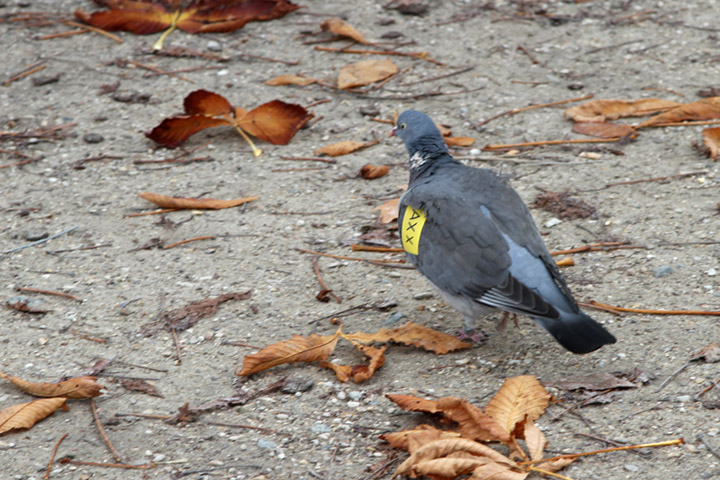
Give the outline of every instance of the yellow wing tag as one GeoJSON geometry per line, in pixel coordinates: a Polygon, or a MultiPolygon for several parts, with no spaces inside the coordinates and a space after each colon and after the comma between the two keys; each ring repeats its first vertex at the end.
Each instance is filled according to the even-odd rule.
{"type": "Polygon", "coordinates": [[[415,210],[412,206],[408,205],[404,215],[401,227],[401,237],[403,248],[406,252],[416,255],[418,254],[420,236],[426,220],[426,216],[424,210],[415,210]]]}

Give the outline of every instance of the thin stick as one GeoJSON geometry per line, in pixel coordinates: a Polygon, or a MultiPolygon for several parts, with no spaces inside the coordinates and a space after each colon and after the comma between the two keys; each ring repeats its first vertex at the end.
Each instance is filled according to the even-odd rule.
{"type": "Polygon", "coordinates": [[[75,330],[70,330],[67,332],[78,337],[84,339],[95,342],[95,343],[106,344],[107,340],[102,338],[94,337],[75,330]]]}
{"type": "Polygon", "coordinates": [[[705,170],[703,171],[699,171],[683,173],[668,176],[660,177],[656,177],[645,179],[640,179],[627,181],[615,182],[606,184],[605,187],[610,187],[620,185],[628,185],[642,183],[661,181],[676,178],[680,178],[709,173],[705,170]]]}
{"type": "Polygon", "coordinates": [[[314,161],[327,163],[331,164],[335,164],[336,160],[331,158],[313,157],[297,157],[281,156],[280,158],[281,160],[296,161],[314,161]]]}
{"type": "Polygon", "coordinates": [[[301,167],[299,168],[292,168],[276,169],[272,169],[271,172],[283,172],[302,171],[312,171],[321,170],[329,168],[330,167],[301,167]]]}
{"type": "Polygon", "coordinates": [[[613,306],[605,304],[592,300],[591,299],[590,304],[596,306],[602,307],[621,312],[646,314],[657,315],[695,315],[716,316],[720,316],[720,311],[681,310],[666,310],[646,309],[630,308],[613,306]]]}
{"type": "Polygon", "coordinates": [[[180,210],[181,209],[160,209],[162,210],[158,210],[149,212],[145,212],[130,214],[126,215],[126,217],[136,217],[149,215],[162,214],[180,210]]]}
{"type": "Polygon", "coordinates": [[[15,81],[19,80],[28,76],[44,69],[48,66],[45,65],[40,65],[25,71],[10,78],[4,83],[4,86],[8,86],[15,81]]]}
{"type": "Polygon", "coordinates": [[[48,480],[50,476],[52,466],[58,449],[60,445],[69,434],[65,433],[60,438],[55,445],[50,458],[44,477],[45,480],[48,480]]]}
{"type": "Polygon", "coordinates": [[[79,30],[74,30],[57,33],[53,34],[45,35],[39,38],[39,40],[45,40],[64,37],[80,34],[88,33],[90,31],[87,29],[81,29],[79,30]]]}
{"type": "Polygon", "coordinates": [[[719,459],[720,459],[720,452],[714,448],[713,447],[702,434],[698,434],[697,439],[701,441],[710,452],[719,459]]]}
{"type": "Polygon", "coordinates": [[[298,65],[300,61],[289,61],[278,59],[271,58],[257,55],[253,55],[244,53],[242,53],[238,56],[250,58],[257,59],[269,62],[281,63],[286,65],[293,66],[298,65]]]}
{"type": "Polygon", "coordinates": [[[561,479],[562,480],[574,480],[569,477],[565,476],[555,473],[542,469],[535,467],[530,467],[526,470],[537,472],[543,475],[546,475],[561,479]]]}
{"type": "Polygon", "coordinates": [[[529,57],[532,63],[536,65],[542,65],[543,63],[536,59],[524,46],[518,44],[517,49],[518,50],[519,50],[529,57]]]}
{"type": "Polygon", "coordinates": [[[514,109],[506,111],[491,117],[476,124],[478,127],[486,124],[491,121],[503,116],[516,114],[522,112],[534,109],[547,107],[585,100],[592,98],[595,96],[591,94],[586,96],[560,101],[542,104],[534,105],[517,109],[514,109]]]}
{"type": "Polygon", "coordinates": [[[611,143],[618,142],[621,137],[612,137],[614,138],[602,139],[582,139],[560,140],[537,141],[533,142],[527,142],[512,144],[505,144],[487,145],[481,150],[485,151],[489,151],[511,149],[526,147],[542,146],[547,145],[574,144],[597,143],[611,143]]]}
{"type": "Polygon", "coordinates": [[[559,250],[550,252],[552,256],[599,251],[612,251],[622,249],[648,249],[644,246],[634,245],[628,245],[624,242],[602,242],[600,243],[592,244],[563,250],[559,250]]]}
{"type": "Polygon", "coordinates": [[[686,368],[690,365],[690,362],[687,362],[679,368],[677,369],[671,374],[668,377],[658,388],[656,392],[656,393],[661,391],[667,384],[686,368]]]}
{"type": "Polygon", "coordinates": [[[518,462],[518,465],[525,466],[565,459],[573,459],[585,456],[618,451],[631,450],[642,448],[651,448],[683,444],[685,443],[683,438],[678,438],[672,440],[654,443],[640,444],[626,446],[616,447],[588,452],[560,455],[553,457],[538,460],[518,462]]]}
{"type": "Polygon", "coordinates": [[[0,165],[0,169],[2,169],[20,166],[35,162],[41,159],[36,159],[32,158],[25,160],[21,161],[11,164],[0,165]]]}
{"type": "Polygon", "coordinates": [[[602,311],[605,311],[621,317],[624,316],[622,312],[615,310],[611,308],[602,307],[589,303],[581,302],[577,302],[578,305],[584,307],[602,311]]]}
{"type": "Polygon", "coordinates": [[[22,246],[17,247],[7,250],[0,252],[0,253],[5,254],[13,253],[24,249],[44,243],[69,233],[79,228],[79,226],[73,227],[43,239],[32,242],[22,246]]]}
{"type": "Polygon", "coordinates": [[[408,86],[428,82],[446,78],[464,73],[468,71],[472,70],[477,66],[473,65],[468,67],[462,68],[458,70],[444,74],[432,77],[410,82],[401,83],[400,86],[408,86]]]}
{"type": "Polygon", "coordinates": [[[155,76],[166,74],[190,73],[191,72],[207,70],[218,70],[224,68],[224,66],[215,66],[212,65],[208,66],[201,66],[182,69],[178,70],[163,72],[151,72],[144,75],[145,78],[149,78],[155,76]]]}
{"type": "Polygon", "coordinates": [[[167,245],[164,246],[163,249],[169,249],[177,246],[196,241],[204,240],[215,239],[215,236],[211,235],[205,235],[207,236],[202,236],[184,240],[167,245]]]}
{"type": "Polygon", "coordinates": [[[112,454],[114,458],[117,462],[122,462],[122,458],[120,454],[107,436],[101,423],[97,412],[97,408],[94,400],[90,397],[89,401],[91,408],[96,424],[101,436],[105,442],[112,454]]]}
{"type": "Polygon", "coordinates": [[[708,125],[712,125],[720,123],[720,120],[709,120],[705,121],[698,121],[676,122],[670,122],[651,125],[645,126],[644,128],[664,127],[673,126],[685,126],[708,125]]]}
{"type": "Polygon", "coordinates": [[[119,43],[123,43],[123,40],[119,37],[104,30],[93,26],[82,24],[69,20],[64,22],[66,25],[85,29],[105,36],[119,43]]]}
{"type": "Polygon", "coordinates": [[[63,292],[48,290],[39,289],[28,287],[17,287],[16,290],[21,291],[27,292],[44,294],[57,296],[67,298],[78,301],[83,301],[79,297],[69,294],[63,292]]]}
{"type": "Polygon", "coordinates": [[[143,64],[139,62],[129,59],[125,59],[125,61],[137,67],[157,73],[166,75],[177,78],[184,81],[191,83],[196,83],[191,80],[181,76],[174,74],[175,73],[165,71],[157,67],[150,65],[143,64]]]}
{"type": "Polygon", "coordinates": [[[439,65],[444,66],[444,64],[431,58],[429,58],[427,52],[403,52],[390,50],[384,51],[343,48],[341,49],[328,47],[314,46],[315,50],[339,53],[369,54],[385,55],[406,56],[420,59],[439,65]]]}
{"type": "Polygon", "coordinates": [[[111,468],[136,469],[146,469],[155,468],[157,465],[153,463],[137,465],[117,463],[114,464],[112,463],[94,462],[75,460],[68,458],[64,459],[61,459],[61,463],[67,463],[75,465],[95,466],[111,468]]]}
{"type": "Polygon", "coordinates": [[[356,244],[351,244],[352,251],[382,252],[383,253],[399,253],[405,251],[401,248],[387,247],[379,247],[362,245],[356,244]]]}
{"type": "Polygon", "coordinates": [[[177,359],[179,365],[182,361],[181,354],[181,349],[179,343],[177,332],[176,328],[172,328],[171,331],[176,349],[177,359]]]}
{"type": "Polygon", "coordinates": [[[403,260],[367,260],[362,258],[345,256],[326,253],[303,249],[296,249],[302,253],[323,256],[337,259],[353,261],[358,261],[371,263],[386,264],[403,264],[406,262],[403,260]]]}
{"type": "Polygon", "coordinates": [[[342,302],[341,298],[336,295],[332,290],[328,288],[321,275],[319,267],[319,256],[315,256],[312,261],[313,270],[316,277],[321,287],[321,292],[325,292],[329,295],[332,296],[335,301],[340,304],[342,302]]]}
{"type": "Polygon", "coordinates": [[[203,423],[212,425],[229,427],[236,428],[250,429],[255,430],[262,431],[270,433],[278,433],[277,430],[269,429],[271,428],[253,426],[249,425],[239,424],[235,424],[217,421],[204,421],[203,423]]]}

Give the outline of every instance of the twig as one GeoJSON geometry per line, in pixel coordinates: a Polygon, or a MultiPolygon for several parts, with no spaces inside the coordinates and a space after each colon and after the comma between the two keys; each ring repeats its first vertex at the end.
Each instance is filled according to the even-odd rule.
{"type": "Polygon", "coordinates": [[[136,469],[147,469],[154,468],[157,466],[155,463],[135,465],[130,464],[94,462],[86,461],[74,460],[70,458],[64,458],[60,459],[60,463],[67,463],[75,465],[95,466],[111,468],[136,469]]]}
{"type": "Polygon", "coordinates": [[[68,334],[69,333],[78,337],[84,339],[95,342],[95,343],[106,344],[107,340],[102,338],[94,337],[87,334],[85,334],[76,330],[68,330],[68,334]]]}
{"type": "Polygon", "coordinates": [[[100,248],[105,248],[113,246],[110,242],[106,244],[102,244],[83,247],[80,247],[68,249],[64,249],[49,251],[44,252],[51,255],[57,255],[57,254],[70,252],[90,250],[100,248]]]}
{"type": "Polygon", "coordinates": [[[35,64],[25,69],[19,73],[12,76],[4,82],[4,86],[8,86],[14,82],[46,68],[47,66],[41,63],[35,64]]]}
{"type": "Polygon", "coordinates": [[[211,235],[205,235],[207,236],[202,236],[184,240],[163,246],[162,248],[164,249],[168,249],[191,242],[204,240],[215,239],[215,236],[211,235]]]}
{"type": "Polygon", "coordinates": [[[517,49],[518,50],[519,50],[525,54],[531,61],[533,64],[538,65],[543,65],[543,63],[537,60],[524,46],[518,44],[517,49]]]}
{"type": "Polygon", "coordinates": [[[391,50],[367,50],[344,48],[333,48],[329,47],[315,46],[315,50],[339,53],[369,54],[385,55],[406,56],[416,58],[427,61],[434,64],[444,66],[444,64],[429,57],[427,52],[403,52],[391,50]]]}
{"type": "Polygon", "coordinates": [[[7,250],[0,252],[0,253],[5,254],[13,253],[18,251],[44,243],[69,233],[79,228],[79,226],[76,226],[63,231],[40,240],[35,241],[24,245],[7,250]]]}
{"type": "Polygon", "coordinates": [[[122,458],[120,454],[107,436],[101,423],[97,412],[97,408],[94,400],[90,397],[89,401],[94,418],[98,429],[101,436],[105,442],[112,454],[114,458],[117,462],[122,462],[122,458]]]}
{"type": "Polygon", "coordinates": [[[123,43],[123,40],[119,37],[104,30],[93,26],[82,24],[69,20],[64,22],[66,25],[85,29],[105,36],[119,43],[123,43]]]}
{"type": "Polygon", "coordinates": [[[561,479],[562,480],[574,480],[569,477],[549,471],[535,467],[528,467],[527,471],[533,471],[542,474],[544,477],[545,475],[561,479]]]}
{"type": "Polygon", "coordinates": [[[363,478],[362,480],[373,480],[380,477],[392,464],[400,460],[396,457],[389,460],[382,465],[374,471],[369,475],[363,478]]]}
{"type": "Polygon", "coordinates": [[[299,65],[299,61],[289,61],[271,58],[262,56],[254,55],[243,53],[238,55],[249,58],[257,59],[270,62],[280,63],[291,66],[299,65]]]}
{"type": "Polygon", "coordinates": [[[53,463],[58,449],[60,445],[69,434],[65,433],[60,438],[55,445],[51,454],[51,457],[48,464],[44,478],[45,480],[49,479],[53,463]]]}
{"type": "Polygon", "coordinates": [[[129,366],[148,370],[157,372],[166,373],[169,371],[166,369],[160,369],[132,363],[127,362],[120,360],[115,360],[116,363],[118,363],[129,366]]]}
{"type": "Polygon", "coordinates": [[[405,251],[401,248],[387,247],[379,247],[362,245],[356,244],[351,244],[352,251],[366,251],[371,252],[394,253],[399,253],[405,251]]]}
{"type": "Polygon", "coordinates": [[[78,301],[83,301],[79,297],[69,294],[63,292],[48,290],[39,289],[28,287],[17,287],[16,290],[21,291],[33,293],[37,293],[57,296],[67,298],[78,301]]]}
{"type": "Polygon", "coordinates": [[[129,59],[124,59],[124,61],[133,65],[137,67],[157,73],[166,75],[177,78],[184,81],[191,83],[196,83],[191,80],[181,76],[174,74],[175,73],[165,71],[157,67],[150,65],[143,64],[139,62],[129,59]]]}
{"type": "Polygon", "coordinates": [[[40,160],[40,158],[31,158],[25,160],[10,164],[0,165],[0,169],[2,169],[20,166],[32,163],[40,160]]]}
{"type": "Polygon", "coordinates": [[[487,145],[481,150],[486,151],[490,151],[512,149],[525,147],[529,147],[550,145],[571,144],[598,143],[609,143],[618,142],[622,137],[612,137],[614,138],[600,139],[581,139],[559,140],[553,140],[529,142],[525,142],[513,144],[503,144],[487,145]]]}
{"type": "Polygon", "coordinates": [[[178,364],[182,363],[181,353],[181,349],[179,343],[177,332],[176,328],[172,328],[171,331],[176,349],[177,359],[178,364]]]}
{"type": "Polygon", "coordinates": [[[384,263],[389,264],[403,264],[406,262],[403,260],[369,260],[361,258],[326,253],[303,249],[296,249],[302,253],[323,256],[337,259],[353,261],[357,261],[380,264],[384,263]]]}
{"type": "Polygon", "coordinates": [[[720,311],[681,310],[666,310],[646,309],[630,308],[613,306],[605,304],[592,300],[591,299],[590,305],[606,308],[620,312],[635,313],[655,315],[693,315],[716,316],[720,316],[720,311]]]}
{"type": "Polygon", "coordinates": [[[84,34],[90,31],[87,29],[80,29],[76,30],[65,31],[58,33],[46,35],[39,37],[39,40],[47,40],[51,39],[65,37],[80,34],[84,34]]]}
{"type": "Polygon", "coordinates": [[[279,431],[268,428],[241,424],[235,424],[217,421],[210,420],[202,422],[204,423],[212,425],[229,427],[236,428],[251,429],[275,434],[279,431]]]}
{"type": "Polygon", "coordinates": [[[690,362],[687,362],[668,376],[668,377],[658,388],[656,392],[656,393],[661,391],[667,384],[686,368],[690,365],[690,362]]]}
{"type": "Polygon", "coordinates": [[[644,246],[634,245],[627,245],[627,242],[601,242],[563,250],[559,250],[550,252],[552,256],[599,251],[611,251],[621,249],[648,249],[644,246]]]}
{"type": "Polygon", "coordinates": [[[153,211],[147,212],[143,212],[131,214],[126,215],[126,217],[135,217],[151,215],[168,213],[171,212],[181,210],[179,209],[174,209],[170,208],[172,209],[164,209],[153,211]]]}
{"type": "Polygon", "coordinates": [[[321,275],[319,267],[319,256],[315,256],[312,261],[313,270],[316,277],[320,285],[322,290],[318,295],[318,300],[321,295],[331,295],[338,304],[342,303],[341,298],[336,295],[333,290],[328,288],[321,275]]]}
{"type": "Polygon", "coordinates": [[[423,79],[410,82],[401,83],[400,86],[409,86],[417,84],[424,83],[437,80],[446,78],[464,73],[474,69],[477,66],[473,65],[474,66],[469,66],[455,71],[440,75],[423,79]]]}
{"type": "Polygon", "coordinates": [[[656,177],[645,179],[641,179],[609,183],[606,184],[605,187],[610,187],[620,185],[628,185],[642,183],[661,181],[676,178],[680,178],[697,175],[706,174],[709,172],[705,170],[703,171],[699,171],[683,173],[661,177],[656,177]]]}
{"type": "Polygon", "coordinates": [[[702,434],[698,434],[697,437],[698,440],[705,445],[706,448],[715,456],[719,459],[720,459],[720,452],[713,447],[702,434]]]}
{"type": "Polygon", "coordinates": [[[615,315],[620,317],[624,316],[623,312],[618,311],[611,308],[597,306],[597,305],[590,303],[581,302],[577,302],[578,305],[584,307],[593,309],[607,312],[615,315]]]}
{"type": "Polygon", "coordinates": [[[163,72],[151,72],[144,75],[145,78],[148,78],[165,74],[169,74],[188,73],[197,71],[208,70],[218,70],[224,68],[224,66],[217,66],[212,65],[208,66],[204,66],[192,67],[178,70],[163,72]]]}
{"type": "Polygon", "coordinates": [[[484,125],[491,121],[503,116],[512,115],[529,110],[564,104],[574,102],[585,100],[593,98],[592,94],[586,96],[560,101],[542,104],[534,105],[517,109],[514,109],[503,112],[500,113],[482,121],[475,125],[478,127],[484,125]]]}
{"type": "Polygon", "coordinates": [[[331,158],[315,157],[296,157],[282,156],[279,158],[283,160],[296,161],[314,161],[327,163],[331,164],[335,164],[336,160],[331,158]]]}
{"type": "Polygon", "coordinates": [[[669,122],[651,125],[646,126],[645,128],[665,127],[672,126],[687,126],[708,125],[712,125],[720,123],[720,120],[708,120],[704,121],[696,121],[674,122],[669,122]]]}
{"type": "Polygon", "coordinates": [[[639,444],[626,446],[616,447],[588,452],[572,454],[566,454],[538,460],[518,462],[518,465],[525,466],[565,459],[573,459],[585,456],[618,451],[631,450],[642,448],[652,448],[666,446],[685,444],[683,437],[671,440],[653,443],[639,444]]]}

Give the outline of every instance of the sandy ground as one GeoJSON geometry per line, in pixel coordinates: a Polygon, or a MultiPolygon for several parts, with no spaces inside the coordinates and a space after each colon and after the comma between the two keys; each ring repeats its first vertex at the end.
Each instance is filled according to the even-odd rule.
{"type": "MultiPolygon", "coordinates": [[[[273,369],[243,381],[232,373],[255,348],[227,344],[232,341],[261,346],[298,334],[329,333],[336,328],[322,318],[355,306],[394,300],[398,305],[387,311],[365,310],[343,318],[348,331],[370,331],[411,320],[452,334],[463,324],[459,315],[444,305],[417,272],[325,257],[318,262],[325,281],[344,302],[320,303],[311,258],[297,248],[353,256],[348,246],[377,222],[373,207],[395,196],[407,181],[406,154],[399,140],[386,138],[389,127],[359,113],[375,110],[382,119],[409,108],[425,111],[459,135],[475,137],[478,149],[486,144],[583,137],[571,133],[561,106],[501,117],[476,130],[475,124],[502,111],[592,94],[597,98],[664,98],[688,102],[720,79],[716,1],[462,2],[430,2],[425,16],[408,16],[384,7],[384,2],[301,1],[307,8],[270,23],[251,23],[235,33],[212,35],[171,34],[167,44],[230,57],[230,61],[154,56],[148,52],[155,38],[121,33],[122,45],[94,33],[41,41],[43,35],[68,30],[67,26],[27,27],[21,22],[0,22],[2,81],[40,61],[47,68],[0,88],[0,131],[21,132],[73,123],[62,139],[2,137],[0,165],[23,161],[16,151],[39,161],[0,170],[0,251],[76,227],[74,231],[39,245],[0,256],[1,301],[20,294],[15,287],[60,290],[83,301],[26,293],[51,312],[39,316],[0,308],[0,370],[29,379],[51,381],[86,369],[101,357],[117,359],[102,374],[107,394],[95,400],[109,436],[127,463],[157,462],[158,468],[139,472],[57,464],[51,479],[166,478],[188,471],[187,478],[368,479],[394,455],[377,435],[430,420],[400,411],[383,396],[388,393],[465,397],[482,406],[509,376],[532,373],[544,383],[593,372],[645,372],[649,383],[611,394],[611,403],[585,406],[578,416],[554,405],[539,421],[556,453],[586,451],[609,446],[597,437],[629,444],[684,438],[687,444],[641,454],[626,452],[584,458],[562,472],[573,479],[708,479],[720,477],[720,424],[719,389],[694,397],[720,376],[718,363],[692,362],[660,390],[660,385],[702,346],[720,339],[717,317],[592,314],[617,336],[618,343],[586,356],[568,354],[527,318],[499,333],[488,321],[486,344],[442,357],[407,347],[391,347],[386,365],[366,384],[341,384],[326,370],[301,364],[273,369]],[[265,153],[257,159],[232,129],[219,129],[190,138],[188,148],[210,144],[193,155],[211,160],[180,165],[132,163],[175,156],[179,151],[158,150],[141,134],[181,108],[183,96],[200,87],[219,92],[236,104],[249,108],[276,98],[305,105],[329,98],[311,109],[320,120],[299,132],[288,146],[261,145],[265,153]],[[445,66],[409,57],[390,57],[408,72],[366,96],[321,87],[268,87],[262,82],[279,74],[296,73],[333,80],[341,66],[367,57],[320,52],[298,38],[303,32],[317,32],[324,17],[341,15],[372,39],[398,31],[407,51],[426,51],[445,66]],[[183,360],[178,363],[170,332],[141,337],[139,327],[195,300],[250,289],[252,299],[221,304],[217,313],[179,334],[183,360]],[[211,411],[185,427],[126,414],[174,414],[183,403],[198,406],[261,389],[287,376],[313,386],[309,391],[274,392],[230,409],[211,411]],[[126,217],[152,207],[136,195],[143,190],[172,195],[224,198],[259,195],[259,201],[227,210],[174,212],[163,216],[126,217]],[[366,141],[382,137],[381,144],[326,164],[282,161],[281,156],[312,156],[316,148],[342,139],[366,141]],[[205,66],[220,68],[179,74],[194,83],[129,66],[124,58],[170,71],[205,66]],[[164,397],[126,391],[118,382],[125,377],[149,379],[164,397]],[[371,182],[356,176],[365,163],[391,164],[390,174],[371,182]],[[118,81],[121,95],[147,95],[147,102],[122,103],[99,90],[118,81]],[[164,244],[204,235],[215,238],[170,249],[142,248],[157,239],[164,244]],[[476,66],[461,75],[407,85],[467,66],[476,66]],[[300,62],[295,66],[249,58],[243,54],[300,62]],[[33,79],[58,76],[57,82],[37,86],[33,79]],[[237,424],[269,430],[212,425],[207,422],[237,424]],[[424,92],[464,93],[410,98],[424,92]],[[275,171],[320,166],[319,170],[275,171]]],[[[457,151],[473,165],[502,170],[530,204],[542,189],[572,192],[599,212],[593,217],[555,222],[553,213],[532,209],[551,250],[616,239],[649,248],[574,255],[576,265],[563,270],[578,299],[649,308],[720,310],[718,225],[719,169],[694,147],[702,127],[650,129],[629,145],[581,144],[530,149],[514,155],[457,151]],[[688,173],[704,172],[660,181],[604,187],[608,183],[688,173]]],[[[85,401],[72,401],[69,412],[59,412],[27,431],[0,436],[3,479],[41,479],[53,446],[63,433],[69,434],[57,453],[88,461],[112,462],[85,401]]],[[[76,8],[94,9],[89,1],[0,1],[0,15],[33,11],[69,16],[76,8]]],[[[0,383],[0,407],[29,400],[10,385],[0,383]]],[[[349,364],[363,360],[350,346],[340,346],[336,357],[349,364]]],[[[399,255],[354,254],[366,258],[403,258],[399,255]]]]}

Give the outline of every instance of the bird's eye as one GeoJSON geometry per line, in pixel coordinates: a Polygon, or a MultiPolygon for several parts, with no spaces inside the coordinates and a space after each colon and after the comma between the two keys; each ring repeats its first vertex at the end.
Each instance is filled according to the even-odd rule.
{"type": "Polygon", "coordinates": [[[406,125],[405,123],[401,123],[400,126],[401,129],[406,129],[406,125]]]}

